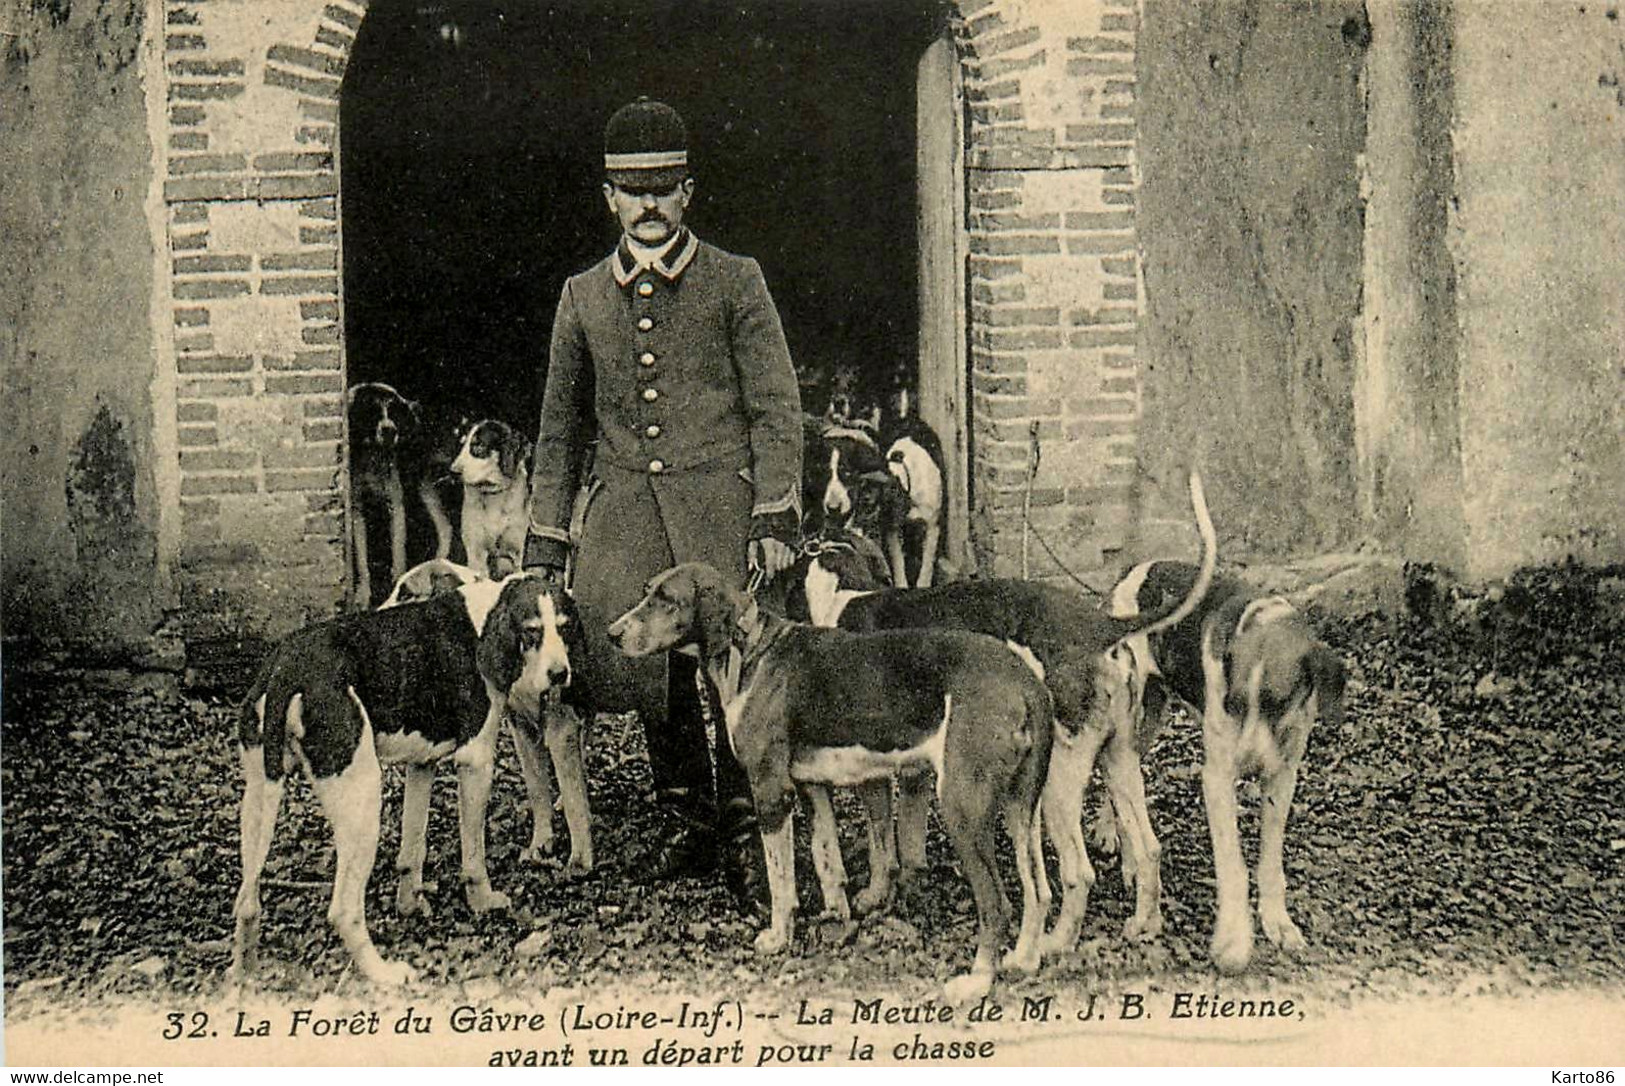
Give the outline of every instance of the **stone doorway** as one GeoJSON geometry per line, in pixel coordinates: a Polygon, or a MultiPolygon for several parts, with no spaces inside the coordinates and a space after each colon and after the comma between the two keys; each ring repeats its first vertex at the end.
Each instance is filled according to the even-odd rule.
{"type": "MultiPolygon", "coordinates": [[[[357,35],[340,99],[346,356],[349,382],[382,380],[455,416],[498,416],[533,434],[540,407],[552,313],[564,280],[608,253],[617,235],[600,196],[602,123],[614,108],[641,93],[671,101],[688,119],[698,191],[689,221],[704,239],[760,259],[777,301],[810,410],[821,411],[831,376],[844,370],[857,380],[860,398],[884,403],[906,386],[918,403],[921,311],[921,76],[922,56],[932,49],[955,65],[944,4],[922,0],[870,3],[806,0],[755,6],[703,2],[670,7],[596,2],[538,6],[469,1],[415,6],[375,5],[357,35]]],[[[930,122],[939,130],[956,101],[933,102],[930,122]]],[[[431,544],[426,520],[413,528],[415,557],[431,544]]],[[[931,153],[945,158],[952,150],[940,133],[931,153]]],[[[929,92],[954,90],[939,74],[929,92]]],[[[945,168],[925,166],[940,189],[945,168]]],[[[951,252],[932,267],[953,268],[951,252]]]]}

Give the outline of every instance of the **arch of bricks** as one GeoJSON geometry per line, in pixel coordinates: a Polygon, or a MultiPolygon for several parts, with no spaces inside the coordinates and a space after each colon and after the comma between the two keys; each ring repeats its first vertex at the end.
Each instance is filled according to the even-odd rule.
{"type": "MultiPolygon", "coordinates": [[[[173,383],[173,432],[180,509],[165,545],[192,637],[239,631],[273,632],[334,609],[346,585],[342,394],[346,384],[342,317],[338,105],[340,84],[366,6],[353,0],[164,0],[164,115],[153,122],[167,149],[163,191],[172,321],[159,381],[173,383]]],[[[1138,16],[1133,0],[961,0],[955,21],[969,115],[966,152],[975,542],[984,571],[1017,573],[1030,427],[1036,421],[1043,455],[1031,498],[1033,522],[1074,569],[1099,566],[1102,549],[1120,545],[1129,524],[1139,403],[1135,351],[1140,296],[1134,225],[1134,54],[1138,16]]],[[[1057,572],[1034,547],[1034,575],[1057,572]]]]}

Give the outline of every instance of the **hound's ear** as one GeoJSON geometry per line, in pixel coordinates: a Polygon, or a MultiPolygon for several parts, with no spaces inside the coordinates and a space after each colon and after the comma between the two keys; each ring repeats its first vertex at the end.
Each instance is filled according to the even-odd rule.
{"type": "Polygon", "coordinates": [[[402,398],[402,403],[406,409],[404,415],[400,422],[400,426],[404,433],[414,438],[424,430],[421,404],[418,401],[402,398]]]}
{"type": "Polygon", "coordinates": [[[476,653],[477,666],[483,678],[499,690],[506,691],[518,680],[522,667],[519,620],[516,605],[519,592],[523,591],[523,581],[515,581],[504,586],[496,604],[488,614],[484,628],[480,635],[476,653]]]}
{"type": "Polygon", "coordinates": [[[739,608],[728,588],[718,579],[697,579],[693,583],[693,638],[703,655],[724,651],[733,642],[739,608]]]}
{"type": "Polygon", "coordinates": [[[512,433],[509,440],[502,444],[499,456],[499,466],[504,478],[513,478],[517,473],[519,467],[526,459],[530,445],[516,433],[512,433]]]}
{"type": "MultiPolygon", "coordinates": [[[[582,644],[583,634],[582,624],[571,591],[564,587],[557,587],[552,590],[554,606],[562,623],[561,638],[572,652],[576,651],[575,646],[582,644]]],[[[580,659],[573,656],[572,660],[580,659]]]]}

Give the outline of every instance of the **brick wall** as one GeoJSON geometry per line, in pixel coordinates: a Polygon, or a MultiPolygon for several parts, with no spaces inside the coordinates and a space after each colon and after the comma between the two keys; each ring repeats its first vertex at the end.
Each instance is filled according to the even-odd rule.
{"type": "MultiPolygon", "coordinates": [[[[1099,569],[1105,555],[1123,546],[1132,520],[1136,441],[1140,411],[1136,353],[1140,305],[1135,219],[1135,51],[1139,17],[1134,0],[1082,0],[1064,4],[966,1],[963,41],[970,120],[967,155],[973,463],[973,539],[982,569],[1000,576],[1022,572],[1022,524],[1032,429],[1036,422],[1041,460],[1031,493],[1031,524],[1064,565],[1077,572],[1099,569]]],[[[1028,541],[1029,570],[1037,578],[1061,573],[1037,538],[1028,541]]]]}
{"type": "Polygon", "coordinates": [[[192,639],[276,631],[334,609],[345,584],[342,393],[345,387],[340,291],[337,131],[339,82],[364,9],[351,3],[169,1],[164,29],[167,167],[164,183],[173,311],[172,352],[181,529],[174,567],[192,639]]]}

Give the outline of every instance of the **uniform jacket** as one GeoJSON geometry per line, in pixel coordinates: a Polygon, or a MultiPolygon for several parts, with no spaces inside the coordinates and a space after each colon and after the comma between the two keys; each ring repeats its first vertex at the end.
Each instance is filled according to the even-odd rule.
{"type": "Polygon", "coordinates": [[[556,312],[532,486],[531,533],[525,564],[561,564],[568,546],[570,514],[594,441],[596,462],[619,471],[669,476],[719,467],[725,462],[743,464],[754,490],[750,535],[793,541],[799,529],[802,429],[798,387],[780,321],[758,263],[701,242],[685,229],[653,268],[638,269],[624,240],[610,256],[565,283],[556,312]]]}

